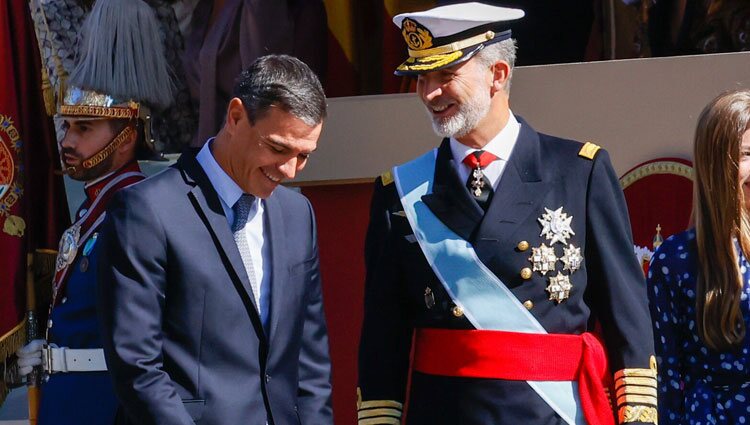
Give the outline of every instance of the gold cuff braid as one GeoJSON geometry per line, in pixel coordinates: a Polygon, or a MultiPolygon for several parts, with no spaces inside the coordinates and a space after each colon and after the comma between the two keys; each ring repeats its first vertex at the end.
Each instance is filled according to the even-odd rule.
{"type": "Polygon", "coordinates": [[[658,416],[656,407],[637,405],[635,406],[625,406],[620,408],[618,413],[619,423],[623,424],[626,423],[636,422],[653,423],[654,425],[658,425],[658,416]]]}

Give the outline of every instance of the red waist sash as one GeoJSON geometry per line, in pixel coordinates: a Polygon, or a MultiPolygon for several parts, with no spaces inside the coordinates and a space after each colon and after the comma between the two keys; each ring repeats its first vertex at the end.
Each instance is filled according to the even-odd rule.
{"type": "Polygon", "coordinates": [[[580,400],[585,419],[589,425],[615,425],[614,414],[605,391],[609,378],[606,353],[600,341],[591,332],[580,335],[554,334],[536,334],[483,330],[417,329],[415,341],[414,370],[433,375],[531,381],[577,381],[580,400]]]}

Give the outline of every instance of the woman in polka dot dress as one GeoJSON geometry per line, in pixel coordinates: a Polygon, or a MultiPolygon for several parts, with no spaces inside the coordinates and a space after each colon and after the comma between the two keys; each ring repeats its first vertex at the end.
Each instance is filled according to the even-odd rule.
{"type": "Polygon", "coordinates": [[[699,119],[694,144],[695,180],[693,215],[695,228],[668,238],[656,252],[649,269],[648,286],[658,364],[659,424],[750,424],[750,342],[746,336],[750,315],[750,265],[747,260],[750,250],[750,125],[750,91],[736,91],[719,96],[706,106],[699,119]]]}

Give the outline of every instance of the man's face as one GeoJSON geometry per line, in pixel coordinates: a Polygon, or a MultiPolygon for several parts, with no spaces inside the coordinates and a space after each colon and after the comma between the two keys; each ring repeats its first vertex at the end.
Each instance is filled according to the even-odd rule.
{"type": "Polygon", "coordinates": [[[109,144],[115,136],[114,132],[107,119],[80,119],[65,117],[63,127],[66,131],[65,136],[59,144],[61,159],[64,167],[76,167],[74,172],[68,175],[74,180],[85,181],[93,180],[111,171],[113,163],[113,156],[111,155],[100,163],[89,169],[85,169],[81,167],[82,162],[97,153],[109,144]]]}
{"type": "Polygon", "coordinates": [[[285,180],[294,178],[296,174],[305,167],[308,157],[316,149],[323,123],[311,127],[298,118],[276,107],[271,107],[262,118],[256,120],[255,126],[244,113],[237,123],[229,142],[229,168],[228,173],[244,192],[262,198],[267,198],[279,184],[285,180]]]}
{"type": "Polygon", "coordinates": [[[418,75],[417,86],[417,93],[424,104],[431,119],[434,131],[441,137],[461,137],[471,132],[488,113],[491,105],[492,71],[474,58],[455,66],[424,74],[418,75]]]}

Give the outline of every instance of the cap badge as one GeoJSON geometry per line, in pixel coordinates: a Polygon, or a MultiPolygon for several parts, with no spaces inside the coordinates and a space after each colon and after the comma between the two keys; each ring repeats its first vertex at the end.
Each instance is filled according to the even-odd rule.
{"type": "Polygon", "coordinates": [[[402,23],[402,34],[408,47],[412,50],[420,50],[432,47],[432,43],[433,37],[429,30],[418,23],[410,19],[404,19],[402,23]]]}

